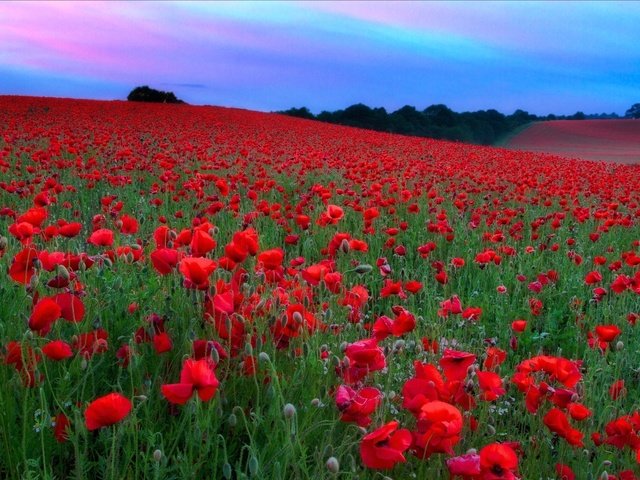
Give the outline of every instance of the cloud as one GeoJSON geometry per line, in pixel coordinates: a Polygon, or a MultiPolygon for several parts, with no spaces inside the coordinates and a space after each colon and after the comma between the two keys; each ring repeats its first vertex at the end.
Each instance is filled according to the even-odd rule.
{"type": "Polygon", "coordinates": [[[76,94],[81,91],[97,99],[141,85],[160,85],[189,90],[189,103],[213,103],[265,110],[285,109],[293,105],[306,105],[314,111],[341,108],[358,101],[393,109],[409,103],[422,108],[432,103],[444,103],[459,110],[494,107],[505,111],[523,108],[536,113],[568,113],[582,97],[585,111],[604,105],[622,113],[638,97],[640,53],[640,4],[629,2],[193,2],[0,2],[0,72],[10,72],[13,80],[3,86],[13,93],[45,95],[49,92],[76,94]]]}

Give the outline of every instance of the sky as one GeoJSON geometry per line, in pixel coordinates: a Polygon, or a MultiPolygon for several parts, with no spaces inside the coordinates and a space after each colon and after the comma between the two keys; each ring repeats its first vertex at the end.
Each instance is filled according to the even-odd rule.
{"type": "Polygon", "coordinates": [[[173,92],[186,102],[270,111],[306,106],[313,112],[341,109],[358,102],[392,111],[409,104],[421,109],[441,102],[456,111],[473,111],[493,108],[507,114],[519,108],[536,114],[623,113],[633,104],[640,102],[640,2],[380,2],[62,2],[4,2],[0,3],[0,94],[10,94],[122,100],[136,86],[144,85],[173,92]]]}

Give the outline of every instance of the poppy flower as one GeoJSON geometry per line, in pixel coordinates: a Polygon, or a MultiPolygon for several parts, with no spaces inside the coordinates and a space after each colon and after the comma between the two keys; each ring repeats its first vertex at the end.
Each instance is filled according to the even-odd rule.
{"type": "Polygon", "coordinates": [[[466,480],[474,480],[481,477],[479,477],[481,473],[480,464],[480,456],[476,453],[467,454],[450,458],[445,461],[451,477],[461,476],[466,480]]]}
{"type": "Polygon", "coordinates": [[[192,288],[202,290],[206,290],[209,286],[209,277],[217,267],[216,261],[201,257],[188,257],[180,260],[179,270],[184,277],[184,282],[185,288],[192,288]]]}
{"type": "Polygon", "coordinates": [[[181,259],[183,254],[177,250],[166,248],[160,248],[153,251],[150,255],[151,262],[155,270],[161,275],[167,275],[173,272],[174,269],[181,259]]]}
{"type": "Polygon", "coordinates": [[[463,311],[461,302],[458,296],[455,295],[450,298],[440,303],[440,308],[438,311],[438,316],[446,318],[451,314],[459,314],[463,311]]]}
{"type": "Polygon", "coordinates": [[[344,385],[340,385],[337,389],[335,399],[336,405],[341,413],[340,420],[344,422],[353,422],[362,427],[368,427],[371,422],[370,416],[380,404],[382,400],[382,394],[378,389],[371,387],[365,387],[358,390],[355,390],[348,386],[344,385]]]}
{"type": "Polygon", "coordinates": [[[55,340],[50,342],[43,346],[42,350],[45,356],[53,360],[58,361],[68,358],[73,357],[73,352],[69,344],[61,340],[55,340]]]}
{"type": "Polygon", "coordinates": [[[527,325],[527,321],[525,320],[516,320],[512,322],[511,327],[513,331],[517,333],[521,333],[525,330],[527,325]]]}
{"type": "Polygon", "coordinates": [[[451,455],[453,454],[453,447],[459,442],[461,433],[463,426],[463,420],[461,412],[454,406],[446,402],[436,400],[423,404],[417,414],[417,431],[413,433],[413,441],[412,448],[418,457],[424,459],[428,458],[433,453],[445,453],[451,455]]]}
{"type": "Polygon", "coordinates": [[[482,398],[486,401],[494,401],[499,397],[505,394],[506,390],[503,388],[502,381],[499,375],[493,372],[481,371],[477,371],[476,373],[479,383],[479,385],[482,390],[482,398]]]}
{"type": "Polygon", "coordinates": [[[61,317],[62,310],[55,300],[49,297],[45,297],[36,304],[29,319],[29,328],[37,332],[44,337],[51,329],[53,323],[61,317]]]}
{"type": "Polygon", "coordinates": [[[32,247],[27,247],[16,254],[9,269],[9,276],[16,282],[26,285],[28,284],[35,273],[34,260],[38,259],[38,251],[32,247]]]}
{"type": "Polygon", "coordinates": [[[423,404],[437,400],[443,400],[447,398],[448,394],[443,377],[437,368],[431,364],[414,361],[415,374],[413,378],[406,380],[403,386],[402,391],[403,402],[402,406],[410,411],[417,417],[423,404]]]}
{"type": "Polygon", "coordinates": [[[88,430],[92,431],[100,428],[113,425],[119,422],[128,416],[132,408],[132,404],[129,399],[118,393],[110,393],[91,402],[85,411],[85,424],[88,430]]]}
{"type": "Polygon", "coordinates": [[[215,375],[213,362],[208,358],[204,358],[200,360],[186,359],[183,365],[180,377],[180,383],[176,384],[166,384],[161,386],[162,393],[169,402],[181,405],[185,404],[191,397],[195,391],[202,402],[209,401],[215,394],[218,388],[219,382],[215,375]]]}
{"type": "Polygon", "coordinates": [[[83,302],[78,296],[70,293],[61,293],[54,296],[53,299],[61,308],[60,317],[68,321],[75,323],[81,322],[84,317],[85,309],[83,302]]]}
{"type": "Polygon", "coordinates": [[[398,429],[399,422],[395,421],[391,421],[385,425],[366,435],[362,440],[360,444],[360,452],[363,463],[367,468],[378,469],[384,470],[393,468],[398,463],[404,463],[406,459],[403,454],[409,447],[411,443],[411,433],[405,429],[398,429]]]}
{"type": "Polygon", "coordinates": [[[69,430],[71,423],[67,416],[62,413],[58,413],[54,418],[54,437],[58,443],[63,443],[69,439],[69,430]]]}
{"type": "Polygon", "coordinates": [[[467,352],[445,349],[442,357],[439,362],[440,366],[443,368],[445,375],[449,381],[462,380],[467,376],[468,368],[477,360],[475,355],[467,352]]]}
{"type": "Polygon", "coordinates": [[[560,480],[575,480],[576,477],[572,469],[568,465],[560,463],[556,463],[555,468],[557,474],[560,480]]]}
{"type": "Polygon", "coordinates": [[[558,434],[560,437],[565,438],[569,444],[575,447],[583,447],[584,445],[582,441],[584,434],[578,430],[571,427],[566,415],[563,411],[557,408],[553,408],[543,417],[543,423],[554,433],[558,434]]]}
{"type": "Polygon", "coordinates": [[[114,234],[111,230],[102,228],[104,229],[99,229],[93,232],[88,239],[88,243],[97,246],[112,246],[114,239],[114,234]]]}
{"type": "Polygon", "coordinates": [[[193,233],[190,244],[191,252],[194,257],[200,257],[205,255],[216,247],[217,242],[208,233],[201,229],[198,229],[193,233]]]}
{"type": "Polygon", "coordinates": [[[479,453],[480,461],[480,469],[482,474],[481,478],[484,480],[497,480],[501,479],[508,480],[517,480],[516,474],[518,466],[518,457],[512,448],[508,445],[497,443],[492,443],[482,448],[479,453]]]}

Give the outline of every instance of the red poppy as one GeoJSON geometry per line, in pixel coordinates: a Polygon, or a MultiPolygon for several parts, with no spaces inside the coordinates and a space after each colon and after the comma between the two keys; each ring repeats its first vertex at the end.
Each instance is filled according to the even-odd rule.
{"type": "Polygon", "coordinates": [[[512,448],[506,444],[492,443],[482,448],[479,453],[480,461],[480,468],[482,473],[481,478],[484,480],[497,480],[501,479],[508,480],[517,480],[516,474],[518,466],[518,457],[512,448]]]}
{"type": "Polygon", "coordinates": [[[481,371],[477,371],[476,374],[478,378],[480,388],[482,389],[482,398],[487,401],[494,401],[499,397],[505,394],[506,391],[503,387],[502,380],[499,375],[493,372],[481,371]]]}
{"type": "Polygon", "coordinates": [[[204,402],[209,401],[215,394],[218,388],[219,382],[215,375],[214,366],[213,362],[209,358],[205,358],[200,360],[187,359],[183,365],[180,377],[180,383],[176,384],[166,384],[161,386],[162,393],[169,402],[182,405],[187,402],[195,391],[200,399],[204,402]]]}
{"type": "Polygon", "coordinates": [[[566,415],[563,411],[557,408],[553,408],[543,417],[543,423],[553,432],[566,439],[569,444],[575,447],[583,447],[584,445],[582,441],[584,434],[578,430],[571,427],[566,415]]]}
{"type": "Polygon", "coordinates": [[[557,475],[559,476],[559,480],[576,480],[576,477],[572,469],[568,465],[560,463],[556,463],[555,467],[557,475]]]}
{"type": "Polygon", "coordinates": [[[190,243],[191,254],[196,257],[200,257],[205,255],[216,247],[216,241],[209,234],[202,229],[196,229],[192,236],[190,243]]]}
{"type": "Polygon", "coordinates": [[[78,296],[70,293],[61,293],[54,296],[53,300],[60,306],[61,310],[60,317],[66,320],[75,323],[81,322],[84,317],[85,309],[83,302],[78,296]]]}
{"type": "Polygon", "coordinates": [[[106,229],[98,229],[91,234],[88,240],[88,244],[89,243],[96,246],[112,246],[114,239],[114,235],[112,230],[106,229]]]}
{"type": "Polygon", "coordinates": [[[55,300],[49,297],[45,297],[36,304],[29,319],[29,328],[37,332],[44,337],[51,329],[53,323],[61,317],[62,310],[55,300]]]}
{"type": "Polygon", "coordinates": [[[55,340],[50,342],[43,346],[42,350],[45,355],[49,358],[57,361],[72,357],[73,353],[70,345],[65,342],[61,340],[55,340]]]}
{"type": "Polygon", "coordinates": [[[71,423],[67,416],[62,413],[60,413],[53,418],[55,423],[54,428],[54,437],[58,443],[62,443],[68,440],[69,436],[69,430],[71,423]]]}
{"type": "Polygon", "coordinates": [[[445,375],[449,381],[463,380],[467,375],[469,367],[477,360],[475,355],[467,352],[445,349],[442,357],[439,362],[440,366],[443,368],[445,375]]]}
{"type": "Polygon", "coordinates": [[[32,247],[28,247],[17,253],[14,258],[11,266],[9,269],[9,276],[15,281],[24,285],[28,284],[35,273],[34,260],[38,259],[38,251],[32,247]]]}
{"type": "Polygon", "coordinates": [[[110,393],[91,402],[85,411],[85,424],[88,430],[92,431],[103,427],[110,426],[119,422],[129,415],[133,405],[129,399],[118,393],[110,393]]]}
{"type": "Polygon", "coordinates": [[[335,401],[337,406],[341,413],[340,420],[344,422],[353,422],[362,427],[368,427],[371,422],[370,416],[380,404],[382,400],[382,394],[378,389],[371,387],[365,387],[358,390],[357,391],[345,385],[340,385],[336,392],[335,401]]]}
{"type": "Polygon", "coordinates": [[[386,470],[392,468],[398,463],[404,463],[406,459],[403,454],[409,447],[411,443],[411,433],[405,429],[398,429],[399,422],[395,421],[391,421],[385,425],[366,435],[362,440],[360,444],[360,452],[362,460],[365,466],[369,468],[386,470]]]}
{"type": "Polygon", "coordinates": [[[417,415],[417,431],[413,433],[413,440],[412,449],[419,458],[426,459],[433,453],[445,453],[451,455],[453,454],[453,447],[459,442],[461,433],[463,426],[463,420],[461,412],[454,406],[446,402],[435,400],[422,405],[417,415]]]}
{"type": "Polygon", "coordinates": [[[217,267],[216,261],[201,257],[188,257],[180,260],[179,271],[184,275],[184,283],[186,288],[191,288],[205,290],[209,287],[209,277],[217,267]]]}

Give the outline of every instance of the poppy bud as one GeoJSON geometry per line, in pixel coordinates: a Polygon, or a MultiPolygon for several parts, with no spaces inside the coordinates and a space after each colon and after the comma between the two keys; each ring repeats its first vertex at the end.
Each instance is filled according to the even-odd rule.
{"type": "Polygon", "coordinates": [[[354,270],[357,273],[361,275],[371,272],[373,268],[371,265],[367,264],[359,264],[361,265],[356,266],[354,270]]]}
{"type": "Polygon", "coordinates": [[[339,247],[342,252],[346,254],[347,253],[349,253],[350,249],[350,247],[349,242],[345,239],[343,239],[339,247]]]}
{"type": "Polygon", "coordinates": [[[159,463],[162,459],[163,455],[161,450],[157,449],[153,452],[153,457],[156,462],[159,463]]]}
{"type": "Polygon", "coordinates": [[[263,363],[268,363],[270,362],[270,358],[268,354],[265,352],[260,352],[259,356],[258,357],[260,362],[263,363]]]}
{"type": "Polygon", "coordinates": [[[212,348],[210,354],[212,359],[215,364],[218,364],[220,360],[219,354],[216,348],[212,348]]]}
{"type": "Polygon", "coordinates": [[[405,346],[405,341],[400,339],[395,342],[393,346],[393,351],[396,353],[402,350],[405,346]]]}
{"type": "Polygon", "coordinates": [[[231,413],[228,417],[227,422],[229,426],[229,427],[234,428],[237,424],[237,416],[233,413],[231,413]]]}
{"type": "Polygon", "coordinates": [[[336,458],[332,456],[327,460],[326,465],[326,466],[330,473],[336,474],[339,472],[340,468],[339,462],[336,458]]]}
{"type": "Polygon", "coordinates": [[[258,472],[259,468],[259,464],[257,459],[255,456],[251,456],[248,463],[249,469],[250,472],[252,477],[256,476],[258,472]]]}
{"type": "Polygon", "coordinates": [[[318,408],[322,406],[322,403],[319,398],[315,398],[310,401],[311,405],[318,408]]]}
{"type": "Polygon", "coordinates": [[[621,351],[624,347],[624,343],[622,341],[618,341],[615,346],[615,348],[617,351],[621,351]]]}
{"type": "Polygon", "coordinates": [[[37,274],[34,274],[31,278],[29,282],[29,288],[33,290],[36,289],[39,283],[39,278],[37,274]]]}
{"type": "Polygon", "coordinates": [[[8,244],[8,240],[6,237],[2,236],[0,236],[0,250],[4,250],[7,248],[8,244]]]}
{"type": "Polygon", "coordinates": [[[285,418],[289,419],[293,418],[296,414],[296,410],[295,406],[290,403],[288,403],[284,406],[283,411],[283,413],[285,417],[285,418]]]}
{"type": "Polygon", "coordinates": [[[232,469],[231,465],[227,462],[225,462],[222,469],[223,475],[225,479],[230,480],[232,477],[232,469]]]}
{"type": "Polygon", "coordinates": [[[70,274],[66,267],[65,267],[62,265],[58,265],[56,269],[59,276],[63,278],[68,281],[70,278],[70,274]]]}
{"type": "Polygon", "coordinates": [[[304,320],[303,317],[300,312],[296,311],[295,311],[292,316],[293,319],[298,325],[303,323],[304,320]]]}

